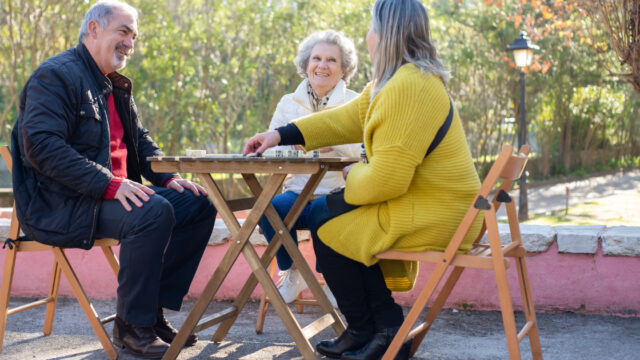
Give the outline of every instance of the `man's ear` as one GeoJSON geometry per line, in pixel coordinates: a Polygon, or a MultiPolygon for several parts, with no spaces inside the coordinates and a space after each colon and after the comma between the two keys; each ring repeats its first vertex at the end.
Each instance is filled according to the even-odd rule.
{"type": "Polygon", "coordinates": [[[97,32],[100,28],[100,27],[99,23],[94,20],[90,20],[88,24],[88,31],[90,36],[95,38],[97,36],[97,32]]]}

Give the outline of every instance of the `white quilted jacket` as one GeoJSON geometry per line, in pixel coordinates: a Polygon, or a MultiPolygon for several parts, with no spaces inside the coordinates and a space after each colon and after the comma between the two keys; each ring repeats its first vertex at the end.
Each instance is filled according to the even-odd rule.
{"type": "MultiPolygon", "coordinates": [[[[308,79],[304,79],[299,85],[295,92],[283,96],[277,106],[269,126],[270,130],[283,126],[298,118],[311,114],[313,112],[307,92],[308,86],[308,79]]],[[[314,196],[319,196],[328,194],[335,190],[338,190],[346,186],[341,172],[335,171],[327,173],[314,192],[314,196]]],[[[358,96],[358,93],[346,88],[345,82],[341,79],[335,86],[325,109],[333,108],[343,104],[358,96]]],[[[333,146],[333,151],[319,154],[323,157],[359,157],[361,150],[361,144],[350,144],[346,145],[333,146]]],[[[288,176],[284,183],[283,192],[292,191],[299,194],[311,175],[298,174],[288,176]]],[[[283,150],[294,149],[294,146],[279,146],[274,148],[283,150]]]]}

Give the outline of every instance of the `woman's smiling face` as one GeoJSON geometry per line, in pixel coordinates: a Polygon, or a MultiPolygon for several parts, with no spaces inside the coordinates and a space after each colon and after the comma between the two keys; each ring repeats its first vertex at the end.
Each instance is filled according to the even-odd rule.
{"type": "Polygon", "coordinates": [[[330,43],[320,42],[313,47],[306,70],[307,77],[318,97],[322,97],[332,90],[345,73],[342,66],[342,54],[339,46],[330,43]]]}

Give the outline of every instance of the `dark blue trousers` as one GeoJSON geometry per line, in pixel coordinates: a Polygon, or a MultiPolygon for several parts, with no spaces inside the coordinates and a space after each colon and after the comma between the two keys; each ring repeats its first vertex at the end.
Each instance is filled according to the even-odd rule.
{"type": "MultiPolygon", "coordinates": [[[[289,211],[293,206],[299,195],[291,191],[288,191],[277,195],[272,199],[272,204],[280,217],[284,220],[289,211]]],[[[300,215],[291,229],[290,234],[295,243],[298,244],[297,234],[297,230],[308,229],[307,221],[312,202],[308,202],[303,209],[300,215]]],[[[277,263],[280,270],[284,271],[290,269],[293,263],[292,259],[286,250],[284,246],[281,246],[276,254],[277,263]]],[[[259,221],[259,225],[268,243],[270,243],[275,235],[275,232],[266,217],[263,216],[259,221]]],[[[316,263],[316,272],[321,273],[320,267],[316,263]]]]}
{"type": "Polygon", "coordinates": [[[133,210],[128,213],[118,200],[104,200],[101,205],[96,233],[97,237],[109,237],[119,239],[121,243],[119,256],[120,266],[118,277],[117,302],[117,315],[126,322],[136,326],[151,326],[155,323],[158,308],[162,307],[174,310],[179,310],[194,276],[211,234],[215,220],[216,210],[207,197],[203,196],[196,197],[189,189],[181,193],[169,188],[150,187],[157,193],[139,208],[130,202],[133,210]]]}
{"type": "MultiPolygon", "coordinates": [[[[322,270],[326,282],[336,299],[340,310],[345,317],[349,328],[361,332],[370,332],[400,326],[404,319],[402,308],[395,302],[390,291],[387,287],[380,266],[376,264],[368,266],[338,253],[325,244],[317,233],[320,226],[331,219],[358,207],[344,202],[344,192],[318,198],[312,203],[307,222],[312,234],[314,249],[318,263],[322,270]]],[[[350,239],[355,242],[359,239],[350,239]]]]}

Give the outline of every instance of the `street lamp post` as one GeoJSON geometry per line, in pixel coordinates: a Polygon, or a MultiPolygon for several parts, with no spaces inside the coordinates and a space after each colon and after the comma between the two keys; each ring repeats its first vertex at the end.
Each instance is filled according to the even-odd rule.
{"type": "MultiPolygon", "coordinates": [[[[512,51],[514,56],[515,64],[520,70],[520,120],[519,127],[518,146],[520,147],[527,143],[527,130],[525,108],[525,76],[524,67],[531,65],[533,58],[533,51],[539,49],[539,47],[530,43],[530,41],[527,37],[525,32],[521,32],[519,38],[515,39],[513,43],[508,46],[507,50],[512,51]]],[[[527,183],[527,172],[524,171],[519,181],[519,204],[518,215],[520,222],[528,219],[527,183]]]]}

